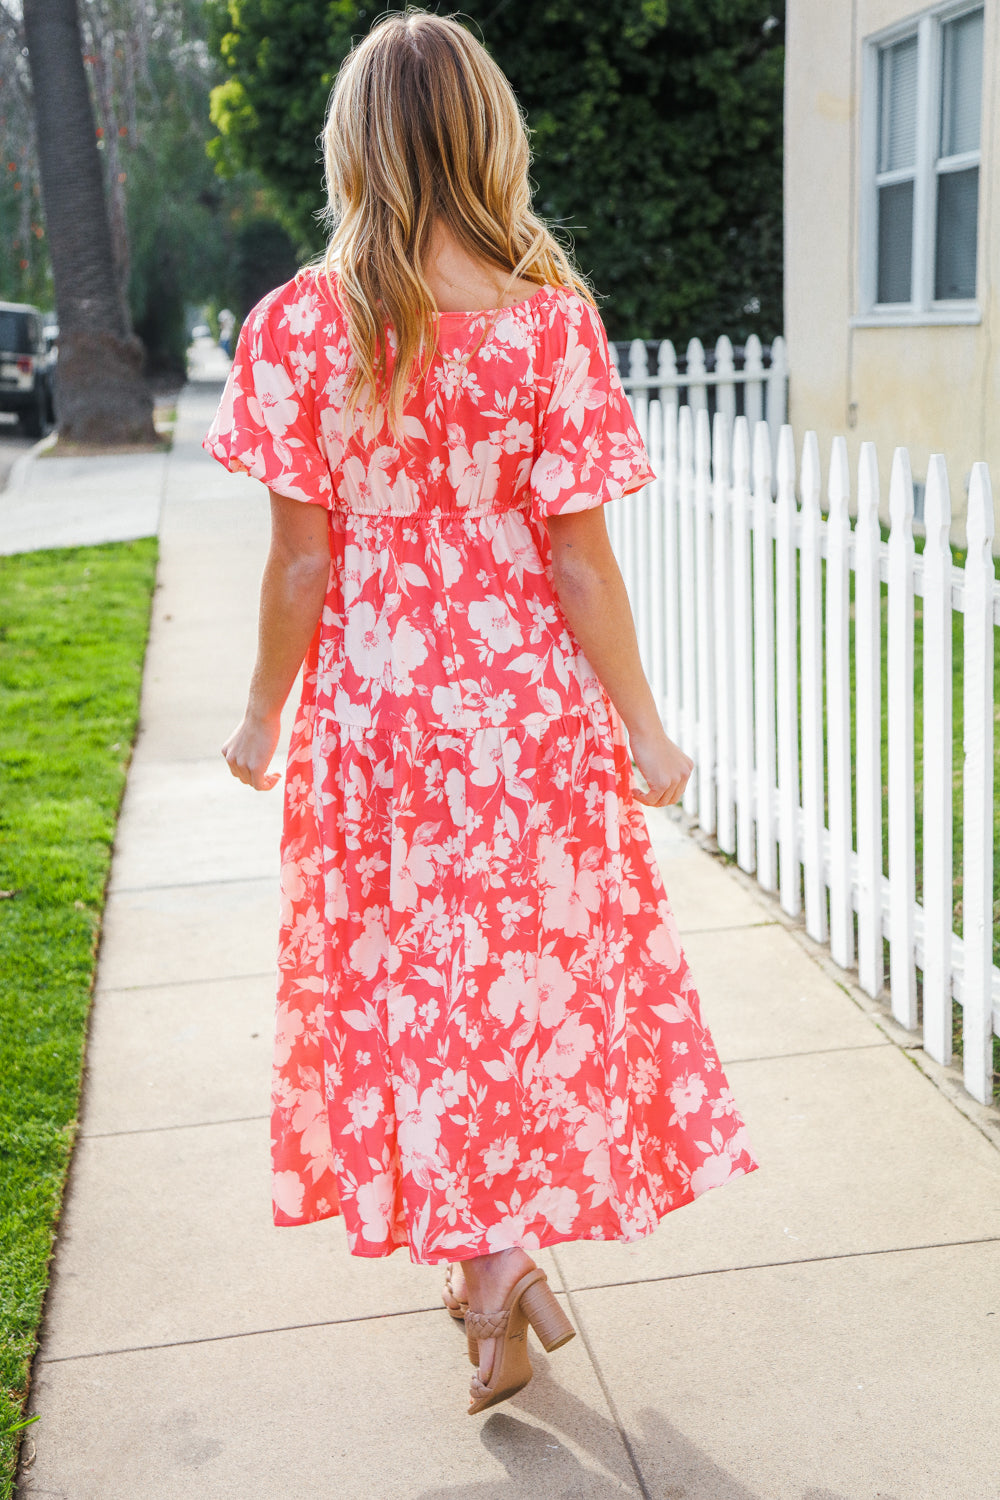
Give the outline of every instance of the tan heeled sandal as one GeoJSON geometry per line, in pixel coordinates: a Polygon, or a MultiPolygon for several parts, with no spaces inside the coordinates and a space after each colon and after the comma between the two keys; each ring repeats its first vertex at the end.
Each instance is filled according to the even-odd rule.
{"type": "Polygon", "coordinates": [[[575,1337],[575,1330],[548,1285],[545,1271],[535,1268],[520,1279],[511,1290],[501,1311],[488,1313],[466,1312],[465,1321],[471,1362],[478,1365],[478,1341],[495,1339],[493,1359],[488,1380],[484,1383],[477,1374],[472,1377],[470,1391],[472,1402],[467,1413],[476,1414],[512,1396],[529,1382],[532,1372],[527,1345],[527,1325],[531,1325],[546,1352],[551,1352],[575,1337]]]}
{"type": "Polygon", "coordinates": [[[469,1307],[468,1302],[457,1297],[453,1289],[452,1280],[454,1267],[450,1265],[446,1269],[444,1288],[442,1292],[442,1301],[445,1308],[453,1318],[459,1321],[464,1320],[468,1313],[469,1307]]]}

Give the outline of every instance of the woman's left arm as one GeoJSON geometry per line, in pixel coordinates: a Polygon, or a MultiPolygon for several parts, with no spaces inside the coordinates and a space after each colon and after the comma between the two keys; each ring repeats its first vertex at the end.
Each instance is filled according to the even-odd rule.
{"type": "Polygon", "coordinates": [[[330,565],[329,514],[324,507],[294,500],[271,491],[271,541],[261,586],[257,655],[244,719],[221,749],[233,776],[257,790],[272,790],[281,775],[267,771],[280,737],[280,714],[318,624],[328,585],[330,565]]]}

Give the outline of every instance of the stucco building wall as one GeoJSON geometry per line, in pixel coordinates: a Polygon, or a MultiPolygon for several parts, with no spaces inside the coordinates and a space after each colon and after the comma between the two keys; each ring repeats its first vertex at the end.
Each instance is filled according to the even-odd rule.
{"type": "Polygon", "coordinates": [[[989,461],[995,488],[1000,491],[1000,314],[997,304],[1000,198],[997,102],[1000,39],[996,5],[985,5],[977,279],[978,323],[935,326],[856,326],[860,312],[859,220],[862,186],[862,88],[864,40],[888,26],[924,13],[912,0],[788,0],[785,103],[785,325],[790,367],[790,418],[798,436],[811,427],[817,431],[825,467],[833,435],[845,433],[854,466],[862,440],[873,440],[878,447],[883,516],[887,518],[889,469],[895,445],[909,447],[914,477],[923,480],[932,451],[946,455],[952,490],[954,543],[963,544],[966,486],[973,461],[989,461]]]}

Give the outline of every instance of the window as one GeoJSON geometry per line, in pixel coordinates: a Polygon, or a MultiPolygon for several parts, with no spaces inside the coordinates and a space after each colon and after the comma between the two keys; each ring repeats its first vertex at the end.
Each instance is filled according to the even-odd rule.
{"type": "Polygon", "coordinates": [[[936,162],[936,217],[935,300],[975,299],[976,292],[976,257],[983,39],[983,11],[978,9],[942,26],[941,106],[938,154],[936,162]]]}
{"type": "Polygon", "coordinates": [[[976,289],[983,26],[983,8],[951,3],[868,45],[866,63],[866,159],[865,210],[862,216],[862,301],[871,321],[960,321],[977,315],[976,289]]]}

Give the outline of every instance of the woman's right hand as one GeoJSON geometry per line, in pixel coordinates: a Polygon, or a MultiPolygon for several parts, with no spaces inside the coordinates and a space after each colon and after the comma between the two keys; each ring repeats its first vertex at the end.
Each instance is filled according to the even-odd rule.
{"type": "Polygon", "coordinates": [[[695,764],[690,757],[668,737],[661,727],[649,733],[629,734],[630,751],[636,767],[646,784],[646,790],[632,790],[635,800],[647,806],[664,806],[680,801],[695,764]]]}
{"type": "Polygon", "coordinates": [[[266,791],[273,789],[281,779],[280,773],[269,772],[268,768],[276,749],[280,735],[280,714],[261,719],[248,710],[244,719],[222,747],[222,752],[232,776],[256,790],[266,791]]]}

